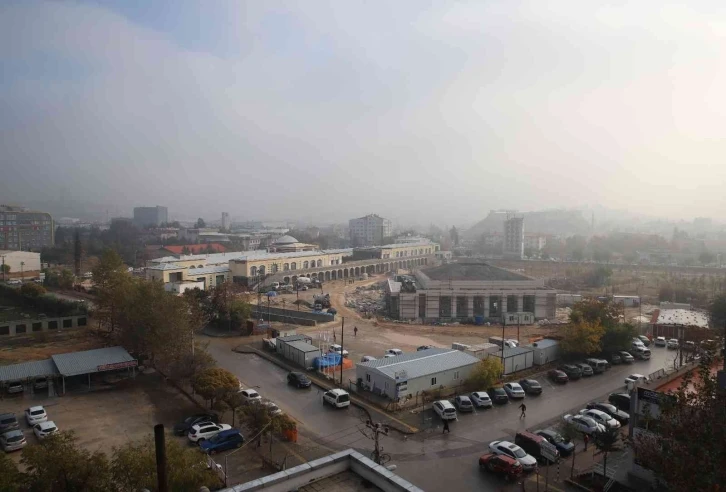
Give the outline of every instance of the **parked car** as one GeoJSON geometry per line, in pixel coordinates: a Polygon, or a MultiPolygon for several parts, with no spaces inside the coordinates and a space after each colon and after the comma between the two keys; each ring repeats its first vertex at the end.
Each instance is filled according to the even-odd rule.
{"type": "Polygon", "coordinates": [[[649,379],[645,376],[641,374],[632,374],[625,378],[625,383],[626,387],[629,383],[634,383],[638,384],[647,383],[649,379]]]}
{"type": "Polygon", "coordinates": [[[241,447],[244,442],[244,438],[238,429],[228,429],[220,432],[216,435],[200,443],[200,448],[202,451],[212,455],[222,451],[241,447]]]}
{"type": "Polygon", "coordinates": [[[542,393],[542,387],[539,382],[533,379],[523,379],[519,381],[519,384],[525,392],[525,393],[533,395],[538,395],[542,393]]]}
{"type": "Polygon", "coordinates": [[[265,401],[261,403],[264,407],[266,407],[270,416],[273,417],[279,415],[283,413],[282,411],[274,402],[270,401],[265,401]]]}
{"type": "Polygon", "coordinates": [[[563,418],[564,421],[574,425],[577,430],[585,434],[589,434],[591,435],[597,432],[603,432],[606,428],[589,417],[581,415],[576,415],[566,414],[563,418]]]}
{"type": "Polygon", "coordinates": [[[336,388],[328,391],[323,394],[323,405],[328,404],[336,408],[348,408],[350,405],[350,397],[349,393],[341,389],[336,388]]]}
{"type": "Polygon", "coordinates": [[[639,335],[638,338],[646,347],[650,346],[651,342],[651,341],[647,336],[643,335],[639,335]]]}
{"type": "Polygon", "coordinates": [[[679,340],[674,338],[673,339],[669,339],[667,343],[667,348],[670,349],[678,349],[679,347],[679,340]]]}
{"type": "Polygon", "coordinates": [[[391,358],[396,357],[396,355],[388,353],[386,353],[385,355],[384,353],[384,358],[391,358]]]}
{"type": "Polygon", "coordinates": [[[422,345],[417,348],[417,351],[421,351],[429,349],[434,348],[433,346],[429,345],[422,345]]]}
{"type": "Polygon", "coordinates": [[[488,408],[492,407],[492,401],[487,392],[481,391],[477,392],[472,392],[469,396],[472,402],[475,406],[484,408],[488,408]]]}
{"type": "Polygon", "coordinates": [[[341,355],[344,357],[348,357],[349,353],[347,350],[343,349],[341,345],[337,344],[331,344],[329,348],[329,352],[341,355]]]}
{"type": "Polygon", "coordinates": [[[472,412],[474,409],[474,404],[468,396],[464,395],[458,395],[454,400],[454,404],[456,408],[459,412],[472,412]]]}
{"type": "Polygon", "coordinates": [[[609,362],[613,365],[617,365],[623,363],[622,357],[619,352],[614,352],[609,355],[609,362]]]}
{"type": "Polygon", "coordinates": [[[593,369],[589,364],[582,362],[584,363],[578,363],[574,365],[577,367],[581,370],[581,375],[584,377],[589,377],[593,375],[594,373],[593,369]]]}
{"type": "Polygon", "coordinates": [[[0,415],[0,433],[3,433],[7,431],[19,428],[19,424],[17,419],[14,413],[5,413],[0,415]]]}
{"type": "Polygon", "coordinates": [[[651,356],[651,354],[650,350],[643,345],[634,348],[633,351],[635,358],[642,360],[649,360],[651,356]]]}
{"type": "Polygon", "coordinates": [[[563,384],[568,382],[569,378],[567,374],[563,371],[557,369],[553,369],[548,372],[548,376],[552,381],[563,384]]]}
{"type": "Polygon", "coordinates": [[[595,409],[603,412],[609,415],[616,420],[622,425],[626,425],[629,421],[629,413],[623,411],[618,409],[615,405],[609,403],[603,402],[592,402],[587,404],[587,409],[595,409]]]}
{"type": "Polygon", "coordinates": [[[219,422],[219,418],[217,414],[210,413],[194,414],[186,418],[181,422],[174,425],[173,429],[174,435],[182,436],[188,433],[192,426],[198,424],[207,422],[211,423],[215,423],[219,422]]]}
{"type": "Polygon", "coordinates": [[[620,354],[621,358],[624,363],[632,363],[634,362],[634,358],[630,353],[625,351],[621,351],[620,354]]]}
{"type": "Polygon", "coordinates": [[[490,388],[486,391],[494,403],[501,404],[508,403],[509,398],[506,392],[503,388],[500,387],[496,388],[490,388]]]}
{"type": "Polygon", "coordinates": [[[575,445],[571,442],[564,439],[557,431],[550,429],[536,430],[534,433],[544,438],[549,442],[556,447],[559,452],[561,456],[566,456],[571,454],[575,448],[575,445]]]}
{"type": "Polygon", "coordinates": [[[569,380],[575,380],[579,379],[582,375],[582,370],[578,367],[572,364],[565,364],[557,368],[567,374],[569,380]]]}
{"type": "Polygon", "coordinates": [[[588,366],[590,366],[594,374],[598,374],[603,373],[607,369],[608,365],[607,361],[600,359],[593,358],[589,358],[584,361],[588,366]]]}
{"type": "Polygon", "coordinates": [[[613,418],[608,414],[602,411],[595,409],[589,409],[582,409],[579,413],[584,416],[592,418],[593,420],[607,428],[615,428],[617,429],[621,427],[621,425],[617,420],[613,418]]]}
{"type": "Polygon", "coordinates": [[[656,346],[660,346],[665,347],[667,344],[665,337],[660,336],[655,338],[654,345],[656,346]]]}
{"type": "Polygon", "coordinates": [[[525,397],[525,392],[523,388],[517,383],[511,382],[513,383],[508,383],[504,384],[504,389],[510,399],[521,399],[525,397]]]}
{"type": "Polygon", "coordinates": [[[227,424],[219,424],[208,422],[204,423],[196,424],[191,427],[187,435],[188,439],[191,443],[199,443],[212,437],[223,431],[231,429],[231,426],[227,424]]]}
{"type": "Polygon", "coordinates": [[[16,394],[23,393],[24,391],[24,385],[19,381],[12,381],[7,384],[6,388],[6,392],[9,394],[16,394]]]}
{"type": "Polygon", "coordinates": [[[682,348],[683,351],[694,351],[696,350],[696,346],[695,342],[691,341],[685,341],[682,348]]]}
{"type": "Polygon", "coordinates": [[[432,406],[435,413],[443,420],[456,420],[457,416],[455,407],[447,400],[440,400],[434,402],[432,406]]]}
{"type": "Polygon", "coordinates": [[[33,383],[34,389],[43,389],[48,387],[48,383],[47,378],[43,377],[39,377],[35,379],[33,383]]]}
{"type": "Polygon", "coordinates": [[[310,379],[304,374],[300,372],[290,372],[287,376],[287,380],[288,384],[292,384],[298,388],[310,388],[312,383],[310,379]]]}
{"type": "Polygon", "coordinates": [[[366,355],[362,357],[361,360],[362,363],[377,360],[375,357],[366,355]]]}
{"type": "Polygon", "coordinates": [[[385,353],[386,355],[397,356],[404,354],[402,353],[404,352],[400,349],[396,348],[390,348],[392,349],[387,349],[385,353]]]}
{"type": "Polygon", "coordinates": [[[259,393],[253,389],[243,389],[239,391],[239,392],[242,397],[244,403],[246,404],[261,403],[261,397],[259,393]]]}
{"type": "Polygon", "coordinates": [[[515,436],[515,444],[519,446],[527,453],[540,462],[557,462],[559,459],[559,453],[557,449],[543,437],[527,431],[518,431],[515,436]]]}
{"type": "Polygon", "coordinates": [[[492,441],[489,446],[490,451],[495,454],[508,456],[517,460],[522,466],[524,470],[534,470],[537,466],[537,460],[528,454],[519,446],[508,441],[492,441]]]}
{"type": "Polygon", "coordinates": [[[500,455],[493,453],[489,453],[479,457],[479,467],[492,473],[503,476],[508,480],[515,480],[523,473],[523,468],[521,464],[518,460],[507,455],[500,455]]]}
{"type": "Polygon", "coordinates": [[[42,440],[55,433],[59,430],[53,421],[44,421],[46,422],[39,423],[33,426],[33,431],[37,438],[42,440]]]}
{"type": "Polygon", "coordinates": [[[29,408],[25,410],[25,417],[29,427],[39,423],[47,421],[47,414],[43,406],[35,406],[29,408]]]}
{"type": "Polygon", "coordinates": [[[27,443],[24,433],[18,429],[14,429],[0,435],[0,447],[2,447],[3,451],[8,452],[19,450],[25,447],[27,443]]]}
{"type": "Polygon", "coordinates": [[[609,403],[610,403],[620,410],[627,412],[631,411],[630,410],[630,405],[631,401],[629,393],[611,393],[608,398],[609,403]]]}

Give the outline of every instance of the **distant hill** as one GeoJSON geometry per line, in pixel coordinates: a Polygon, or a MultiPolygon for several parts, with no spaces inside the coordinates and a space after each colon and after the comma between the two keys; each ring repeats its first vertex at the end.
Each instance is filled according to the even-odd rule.
{"type": "MultiPolygon", "coordinates": [[[[581,211],[577,210],[544,210],[546,211],[526,212],[517,213],[519,216],[523,216],[525,233],[536,233],[560,235],[586,234],[590,232],[590,222],[584,218],[581,211]]],[[[463,233],[464,237],[474,239],[486,232],[503,232],[503,222],[506,217],[506,212],[492,210],[488,216],[463,233]]]]}

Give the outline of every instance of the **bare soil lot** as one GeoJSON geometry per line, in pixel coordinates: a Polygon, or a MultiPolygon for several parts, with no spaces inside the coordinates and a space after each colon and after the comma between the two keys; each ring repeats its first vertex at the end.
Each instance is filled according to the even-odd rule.
{"type": "Polygon", "coordinates": [[[0,365],[6,365],[29,361],[47,359],[54,355],[103,347],[103,340],[96,336],[91,328],[79,328],[65,331],[51,332],[45,332],[23,336],[4,337],[0,345],[0,365]]]}

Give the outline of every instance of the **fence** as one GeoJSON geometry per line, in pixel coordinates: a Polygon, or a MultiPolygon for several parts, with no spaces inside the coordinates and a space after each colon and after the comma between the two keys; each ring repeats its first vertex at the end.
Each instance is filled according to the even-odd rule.
{"type": "Polygon", "coordinates": [[[263,306],[253,306],[252,316],[258,319],[287,322],[294,324],[308,326],[315,326],[319,323],[325,323],[334,321],[334,316],[329,314],[292,310],[271,307],[267,307],[263,306]]]}

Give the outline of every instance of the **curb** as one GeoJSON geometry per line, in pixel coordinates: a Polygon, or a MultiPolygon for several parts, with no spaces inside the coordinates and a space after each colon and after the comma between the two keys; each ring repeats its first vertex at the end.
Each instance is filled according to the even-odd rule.
{"type": "MultiPolygon", "coordinates": [[[[247,345],[241,345],[232,349],[233,351],[238,353],[255,354],[288,371],[295,370],[281,361],[254,347],[247,345]]],[[[390,421],[388,423],[389,428],[403,435],[412,435],[418,432],[417,428],[410,427],[417,430],[402,429],[397,426],[398,422],[390,421]]],[[[372,416],[367,404],[360,402],[357,397],[351,396],[351,403],[365,412],[369,420],[373,420],[372,416]]],[[[313,384],[321,389],[327,391],[335,387],[323,383],[317,377],[308,375],[309,378],[313,384]]]]}

